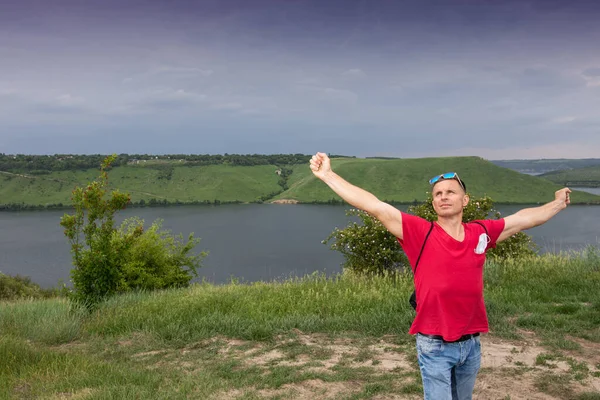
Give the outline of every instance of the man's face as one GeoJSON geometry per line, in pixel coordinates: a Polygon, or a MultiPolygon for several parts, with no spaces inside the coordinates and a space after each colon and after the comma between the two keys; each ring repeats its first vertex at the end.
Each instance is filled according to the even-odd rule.
{"type": "Polygon", "coordinates": [[[468,204],[469,198],[457,180],[453,179],[446,179],[438,182],[434,185],[432,190],[433,204],[434,209],[438,216],[443,217],[450,217],[461,213],[464,207],[468,204]]]}

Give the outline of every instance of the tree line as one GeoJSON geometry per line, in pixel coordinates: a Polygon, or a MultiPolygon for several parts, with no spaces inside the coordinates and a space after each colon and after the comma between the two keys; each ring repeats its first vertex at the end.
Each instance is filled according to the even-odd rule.
{"type": "MultiPolygon", "coordinates": [[[[200,154],[170,154],[162,155],[140,154],[118,154],[110,167],[116,167],[126,165],[132,165],[160,163],[179,163],[186,166],[209,165],[219,165],[224,164],[238,166],[274,165],[281,166],[308,163],[311,156],[302,154],[275,154],[271,155],[255,154],[230,154],[226,153],[222,155],[200,154]]],[[[42,174],[57,171],[95,169],[99,168],[107,155],[96,154],[88,155],[57,154],[53,155],[35,155],[15,154],[15,155],[0,153],[0,171],[15,172],[25,172],[31,174],[42,174]]]]}

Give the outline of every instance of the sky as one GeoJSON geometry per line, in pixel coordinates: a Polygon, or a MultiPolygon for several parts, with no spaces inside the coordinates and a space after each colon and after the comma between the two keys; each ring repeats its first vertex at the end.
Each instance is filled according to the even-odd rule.
{"type": "Polygon", "coordinates": [[[600,2],[593,0],[452,0],[102,0],[0,0],[0,154],[109,154],[260,154],[325,152],[352,156],[427,157],[471,155],[488,159],[600,157],[600,22],[600,2]]]}

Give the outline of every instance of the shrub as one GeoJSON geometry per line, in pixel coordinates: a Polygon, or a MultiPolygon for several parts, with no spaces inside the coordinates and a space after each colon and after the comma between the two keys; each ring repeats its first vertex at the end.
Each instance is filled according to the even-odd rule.
{"type": "Polygon", "coordinates": [[[73,285],[72,298],[92,306],[110,295],[134,289],[161,289],[167,287],[177,287],[187,284],[200,266],[200,261],[205,253],[195,256],[189,254],[198,241],[191,235],[185,243],[160,230],[160,223],[153,224],[151,228],[144,232],[143,222],[137,219],[126,221],[118,231],[114,226],[114,217],[116,212],[125,208],[130,202],[130,196],[113,190],[110,197],[106,198],[108,183],[107,169],[117,156],[113,155],[106,158],[102,164],[100,176],[85,188],[78,187],[74,189],[72,199],[75,210],[73,215],[65,214],[60,222],[71,245],[74,267],[71,273],[73,285]]]}
{"type": "Polygon", "coordinates": [[[14,276],[10,276],[0,273],[0,300],[34,299],[54,297],[58,295],[58,291],[51,289],[43,289],[38,285],[32,282],[30,278],[18,275],[14,276]]]}
{"type": "Polygon", "coordinates": [[[364,211],[356,209],[346,210],[346,215],[359,217],[362,223],[353,222],[343,229],[336,228],[322,243],[326,245],[329,241],[334,240],[329,248],[341,252],[345,259],[343,267],[356,272],[382,274],[386,271],[391,271],[402,269],[408,265],[408,260],[397,242],[396,238],[385,228],[381,222],[364,211]]]}
{"type": "Polygon", "coordinates": [[[144,230],[144,221],[137,218],[131,218],[124,221],[120,228],[113,235],[112,242],[114,247],[118,250],[121,257],[121,277],[117,290],[123,292],[138,289],[148,290],[187,286],[193,277],[197,276],[197,270],[201,265],[201,261],[208,253],[193,254],[191,250],[201,241],[190,234],[185,242],[182,235],[172,236],[169,231],[161,230],[162,220],[155,221],[148,229],[144,230]]]}

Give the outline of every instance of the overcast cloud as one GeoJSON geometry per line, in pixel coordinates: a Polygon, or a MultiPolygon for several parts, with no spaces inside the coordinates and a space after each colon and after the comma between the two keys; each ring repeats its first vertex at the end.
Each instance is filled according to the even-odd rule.
{"type": "Polygon", "coordinates": [[[474,155],[490,159],[600,157],[600,16],[600,3],[589,1],[389,1],[377,0],[279,1],[225,0],[183,1],[140,0],[95,2],[74,0],[6,0],[0,3],[0,152],[38,154],[71,153],[311,153],[318,151],[360,156],[389,156],[404,157],[474,155]]]}

